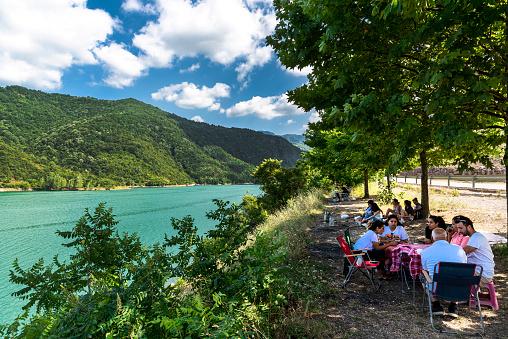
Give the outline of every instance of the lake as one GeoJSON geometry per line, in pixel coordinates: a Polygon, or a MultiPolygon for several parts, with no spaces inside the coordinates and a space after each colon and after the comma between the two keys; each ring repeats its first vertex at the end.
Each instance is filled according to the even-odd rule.
{"type": "Polygon", "coordinates": [[[2,242],[0,249],[0,324],[12,322],[21,311],[21,306],[26,303],[10,295],[22,286],[9,283],[9,272],[16,257],[22,269],[27,269],[43,256],[46,264],[50,263],[55,254],[60,254],[59,259],[63,260],[68,258],[69,250],[60,245],[65,241],[54,233],[58,230],[70,232],[87,207],[92,213],[99,202],[106,202],[106,208],[112,207],[118,223],[117,227],[119,232],[137,233],[143,244],[152,245],[157,242],[163,243],[165,234],[172,236],[171,217],[180,219],[188,215],[193,217],[201,235],[215,226],[214,221],[206,219],[206,213],[216,208],[211,199],[220,199],[226,201],[240,203],[244,194],[260,195],[261,191],[257,185],[223,185],[219,186],[201,186],[154,188],[138,188],[127,190],[99,191],[26,192],[0,192],[0,238],[2,242]]]}

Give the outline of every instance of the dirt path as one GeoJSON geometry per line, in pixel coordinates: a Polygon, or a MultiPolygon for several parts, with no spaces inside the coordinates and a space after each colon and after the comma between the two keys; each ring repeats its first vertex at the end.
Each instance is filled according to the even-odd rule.
{"type": "MultiPolygon", "coordinates": [[[[323,320],[329,324],[329,332],[322,337],[337,338],[433,338],[453,335],[441,334],[433,331],[430,325],[428,309],[416,308],[412,306],[412,293],[401,293],[401,282],[397,277],[392,281],[382,281],[380,292],[373,292],[371,285],[363,275],[356,273],[344,290],[340,287],[343,281],[343,258],[335,239],[337,235],[342,235],[346,228],[355,225],[353,218],[337,220],[334,226],[325,223],[322,215],[317,218],[315,225],[309,232],[315,242],[308,246],[309,253],[320,265],[326,269],[328,282],[330,286],[329,292],[316,302],[318,306],[310,318],[323,320]]],[[[500,310],[495,312],[488,307],[482,308],[486,332],[485,338],[508,338],[508,306],[507,271],[508,263],[496,257],[496,274],[494,278],[500,310]]],[[[448,223],[458,207],[466,216],[477,212],[478,207],[484,210],[484,217],[477,223],[489,226],[479,228],[493,232],[506,227],[501,223],[502,215],[496,215],[499,204],[496,199],[506,205],[506,200],[495,197],[468,198],[463,196],[462,203],[441,213],[448,223]],[[470,201],[474,203],[470,208],[465,203],[470,201]],[[499,223],[494,223],[494,218],[499,223]]],[[[460,317],[456,319],[445,317],[434,317],[436,326],[456,330],[465,331],[481,327],[477,310],[472,310],[469,316],[466,307],[459,307],[460,317]]],[[[338,204],[329,204],[326,209],[338,215],[345,214],[352,216],[361,214],[366,207],[366,200],[357,200],[338,204]]],[[[406,230],[411,238],[424,239],[425,220],[417,220],[405,225],[406,230]]],[[[421,285],[417,287],[417,302],[421,304],[422,290],[421,285]]]]}

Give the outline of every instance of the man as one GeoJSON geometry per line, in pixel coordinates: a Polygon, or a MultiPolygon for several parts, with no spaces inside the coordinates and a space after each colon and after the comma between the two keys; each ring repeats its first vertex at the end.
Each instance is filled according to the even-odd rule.
{"type": "MultiPolygon", "coordinates": [[[[433,279],[434,266],[441,261],[451,262],[466,263],[467,259],[465,253],[461,247],[453,244],[449,244],[446,240],[447,235],[445,230],[441,228],[434,228],[432,234],[433,244],[421,252],[421,257],[423,269],[428,272],[431,279],[433,279]]],[[[438,298],[434,297],[432,299],[432,315],[443,315],[443,309],[439,302],[438,298]]],[[[454,317],[458,317],[457,305],[455,302],[451,302],[448,308],[448,314],[454,317]]],[[[429,291],[430,285],[428,285],[423,287],[427,289],[427,293],[433,293],[429,291]]]]}
{"type": "Polygon", "coordinates": [[[422,217],[421,212],[422,214],[422,208],[423,208],[421,204],[419,203],[417,198],[414,198],[413,201],[414,205],[415,203],[414,213],[415,211],[414,218],[415,219],[420,219],[422,217]]]}
{"type": "MultiPolygon", "coordinates": [[[[494,262],[494,256],[490,245],[484,235],[475,231],[472,221],[468,218],[460,215],[453,218],[454,223],[457,224],[458,231],[461,235],[470,237],[468,243],[463,249],[467,256],[467,262],[483,266],[483,271],[480,284],[485,285],[493,280],[495,263],[494,262]]],[[[478,267],[477,272],[481,271],[478,267]]]]}

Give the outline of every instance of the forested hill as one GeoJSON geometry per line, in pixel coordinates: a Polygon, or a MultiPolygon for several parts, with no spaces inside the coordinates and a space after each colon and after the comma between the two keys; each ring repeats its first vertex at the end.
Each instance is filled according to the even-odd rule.
{"type": "Polygon", "coordinates": [[[281,137],[272,136],[246,129],[228,128],[190,121],[134,99],[126,99],[114,101],[41,92],[18,86],[0,87],[0,187],[28,187],[50,189],[91,187],[110,187],[124,185],[151,185],[205,183],[211,184],[248,182],[255,167],[268,157],[283,160],[283,165],[293,166],[300,155],[300,150],[281,137]]]}

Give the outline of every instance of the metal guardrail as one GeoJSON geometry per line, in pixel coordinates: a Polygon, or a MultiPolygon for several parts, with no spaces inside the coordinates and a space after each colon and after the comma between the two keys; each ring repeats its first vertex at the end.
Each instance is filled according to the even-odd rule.
{"type": "MultiPolygon", "coordinates": [[[[503,175],[470,175],[472,176],[464,175],[453,175],[449,176],[429,176],[429,185],[432,185],[432,180],[439,181],[446,181],[448,185],[439,185],[443,186],[454,187],[450,183],[457,182],[471,182],[471,188],[476,188],[476,184],[480,183],[505,184],[507,178],[503,175]]],[[[420,182],[421,185],[421,176],[396,176],[396,182],[413,183],[417,184],[420,182]],[[411,182],[406,181],[409,179],[411,180],[411,182]]]]}

